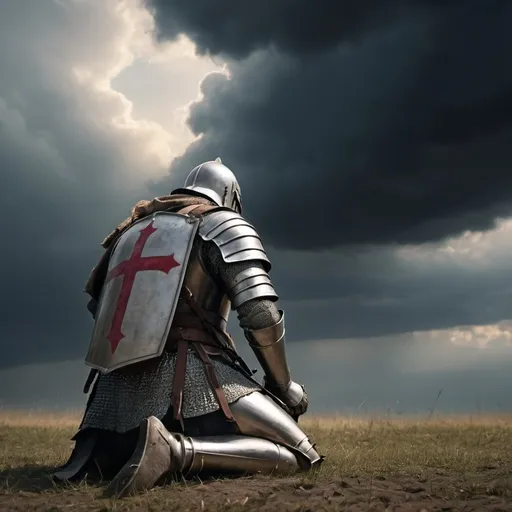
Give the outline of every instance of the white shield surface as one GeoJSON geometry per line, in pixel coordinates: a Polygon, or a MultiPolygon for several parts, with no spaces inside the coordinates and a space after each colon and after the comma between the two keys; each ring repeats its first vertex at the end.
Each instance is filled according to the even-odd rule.
{"type": "Polygon", "coordinates": [[[163,351],[174,315],[186,271],[190,253],[199,222],[196,218],[168,212],[159,212],[134,224],[120,237],[109,261],[108,272],[102,292],[86,362],[90,366],[106,373],[121,367],[161,355],[163,351]]]}

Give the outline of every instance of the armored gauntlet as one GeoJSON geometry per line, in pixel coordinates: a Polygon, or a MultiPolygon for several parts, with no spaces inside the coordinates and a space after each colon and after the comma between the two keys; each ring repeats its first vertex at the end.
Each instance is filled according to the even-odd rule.
{"type": "Polygon", "coordinates": [[[285,405],[289,408],[293,416],[297,417],[306,412],[308,403],[306,394],[302,385],[292,381],[286,358],[285,345],[284,313],[280,311],[281,317],[278,323],[266,328],[257,330],[245,329],[245,335],[265,374],[265,387],[283,401],[285,405]]]}

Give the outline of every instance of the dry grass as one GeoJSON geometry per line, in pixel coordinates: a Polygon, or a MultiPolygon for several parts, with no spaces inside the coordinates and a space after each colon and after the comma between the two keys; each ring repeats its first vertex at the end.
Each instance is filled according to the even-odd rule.
{"type": "Polygon", "coordinates": [[[512,510],[512,416],[439,417],[431,418],[350,418],[316,417],[301,422],[327,457],[319,474],[284,479],[250,478],[202,483],[178,484],[155,490],[141,497],[114,502],[102,500],[99,496],[101,490],[83,483],[74,487],[56,488],[46,476],[49,470],[65,461],[71,449],[70,438],[76,428],[79,414],[54,415],[4,411],[0,413],[0,510],[204,510],[208,511],[225,510],[371,510],[512,510]]]}
{"type": "Polygon", "coordinates": [[[68,428],[75,429],[83,413],[82,411],[69,411],[57,413],[53,413],[41,411],[8,410],[4,409],[0,411],[0,427],[49,427],[68,428]]]}

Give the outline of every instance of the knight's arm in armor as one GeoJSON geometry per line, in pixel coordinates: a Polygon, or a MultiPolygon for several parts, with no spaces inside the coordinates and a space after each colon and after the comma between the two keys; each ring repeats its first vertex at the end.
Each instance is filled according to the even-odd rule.
{"type": "Polygon", "coordinates": [[[224,211],[215,213],[207,217],[200,228],[200,235],[206,243],[203,244],[203,259],[209,271],[225,289],[233,309],[237,311],[239,323],[265,374],[265,387],[284,402],[294,417],[298,417],[307,411],[308,402],[304,387],[292,380],[286,357],[284,313],[277,306],[278,297],[269,277],[270,264],[256,231],[238,214],[224,211]]]}
{"type": "Polygon", "coordinates": [[[308,402],[304,387],[291,379],[291,374],[287,362],[285,347],[285,333],[284,312],[278,309],[274,301],[263,298],[256,298],[246,302],[237,308],[239,322],[244,331],[245,336],[265,373],[264,385],[271,392],[280,398],[289,408],[293,416],[297,417],[305,413],[308,406],[308,402]],[[263,321],[267,318],[273,322],[263,321]]]}

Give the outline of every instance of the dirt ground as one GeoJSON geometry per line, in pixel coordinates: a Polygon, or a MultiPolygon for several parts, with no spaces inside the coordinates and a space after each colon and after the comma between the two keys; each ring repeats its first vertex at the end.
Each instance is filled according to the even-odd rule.
{"type": "Polygon", "coordinates": [[[0,511],[8,511],[208,511],[233,510],[255,511],[357,511],[361,510],[418,511],[424,510],[449,511],[512,510],[512,417],[500,417],[415,419],[385,419],[314,418],[304,422],[305,429],[310,432],[327,458],[319,474],[281,479],[259,477],[227,480],[183,482],[156,489],[141,496],[117,501],[101,499],[102,488],[82,483],[76,486],[56,487],[46,475],[66,458],[71,447],[69,439],[76,424],[75,417],[59,417],[5,413],[0,415],[0,511]]]}

